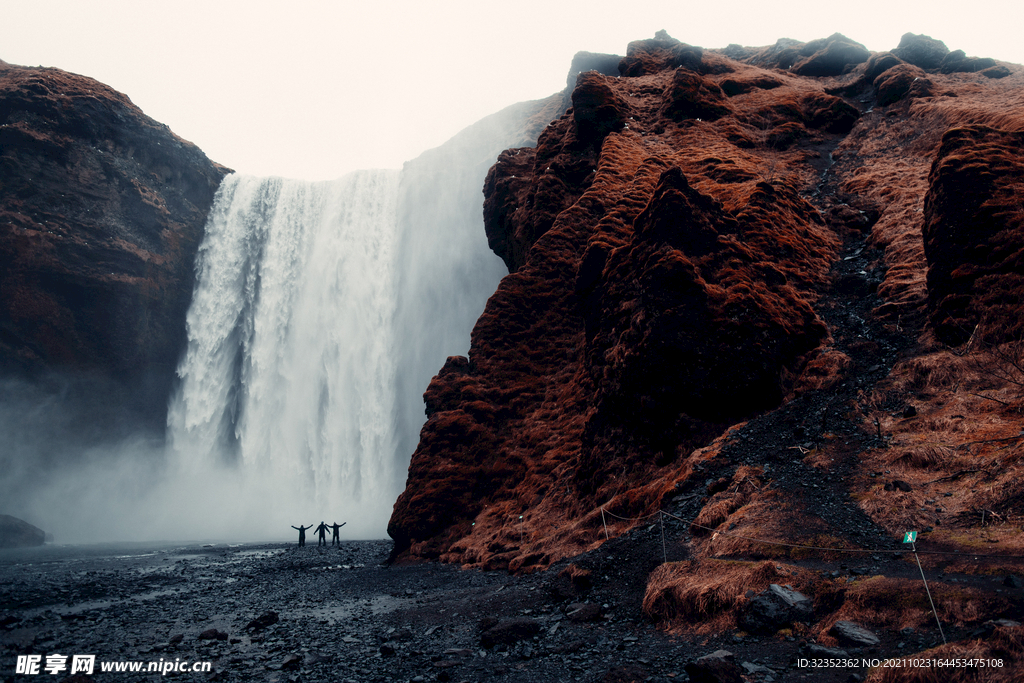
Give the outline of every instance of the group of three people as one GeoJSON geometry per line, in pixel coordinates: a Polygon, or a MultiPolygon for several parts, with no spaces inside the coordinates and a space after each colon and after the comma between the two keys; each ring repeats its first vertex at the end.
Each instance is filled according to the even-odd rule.
{"type": "MultiPolygon", "coordinates": [[[[339,532],[340,528],[348,523],[327,525],[322,521],[315,531],[318,535],[319,540],[318,546],[327,546],[326,537],[326,533],[328,529],[332,529],[332,545],[340,545],[339,532]]],[[[293,524],[292,528],[299,531],[299,539],[298,543],[299,547],[305,547],[305,534],[306,530],[312,528],[313,525],[295,527],[293,524]]]]}

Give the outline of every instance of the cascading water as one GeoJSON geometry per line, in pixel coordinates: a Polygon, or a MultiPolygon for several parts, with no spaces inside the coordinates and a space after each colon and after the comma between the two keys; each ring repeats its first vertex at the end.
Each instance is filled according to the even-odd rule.
{"type": "Polygon", "coordinates": [[[360,171],[326,184],[232,176],[220,188],[197,264],[198,283],[187,319],[189,348],[179,370],[181,385],[169,412],[169,435],[176,462],[183,470],[223,478],[227,487],[244,484],[248,501],[256,500],[260,524],[309,524],[313,520],[348,521],[352,533],[381,536],[380,520],[386,518],[401,486],[395,452],[395,335],[398,171],[360,171]]]}
{"type": "Polygon", "coordinates": [[[280,536],[291,525],[345,521],[348,537],[384,537],[394,501],[404,486],[407,466],[424,420],[422,393],[447,356],[468,351],[470,330],[506,269],[486,245],[481,213],[483,180],[497,153],[512,144],[531,144],[536,133],[527,124],[541,103],[524,103],[482,120],[443,145],[406,164],[402,171],[359,171],[334,182],[317,183],[229,176],[218,193],[198,260],[198,283],[187,319],[189,346],[179,370],[181,385],[170,406],[168,436],[175,481],[203,481],[181,489],[190,513],[203,521],[206,534],[237,534],[240,527],[258,536],[280,536]]]}
{"type": "Polygon", "coordinates": [[[48,393],[18,386],[0,410],[6,462],[17,466],[0,479],[0,498],[64,542],[120,540],[262,540],[294,537],[290,525],[347,521],[342,533],[348,538],[383,538],[424,420],[423,391],[449,355],[468,353],[471,329],[506,270],[488,247],[481,216],[485,173],[503,148],[534,144],[541,125],[557,113],[559,98],[515,105],[482,120],[397,170],[355,172],[336,181],[315,183],[233,175],[225,179],[217,195],[197,262],[197,283],[187,321],[189,345],[179,366],[180,383],[169,404],[167,433],[162,440],[145,431],[69,440],[59,424],[92,425],[90,405],[74,406],[48,393]]]}

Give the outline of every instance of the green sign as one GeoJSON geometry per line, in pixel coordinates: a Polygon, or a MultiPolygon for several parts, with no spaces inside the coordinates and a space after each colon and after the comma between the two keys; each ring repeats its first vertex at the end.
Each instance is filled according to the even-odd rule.
{"type": "Polygon", "coordinates": [[[916,542],[917,535],[918,531],[909,531],[904,534],[903,543],[912,543],[916,542]]]}

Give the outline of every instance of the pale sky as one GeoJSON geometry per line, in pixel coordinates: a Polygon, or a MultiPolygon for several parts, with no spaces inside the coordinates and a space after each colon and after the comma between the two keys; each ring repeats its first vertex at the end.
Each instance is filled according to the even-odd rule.
{"type": "Polygon", "coordinates": [[[894,48],[904,32],[925,33],[969,54],[1024,64],[1023,2],[908,2],[868,0],[856,3],[797,0],[782,2],[607,1],[347,1],[183,0],[157,3],[150,0],[0,0],[0,59],[14,64],[53,66],[92,77],[127,94],[146,113],[202,148],[210,158],[244,173],[327,180],[359,168],[395,168],[490,113],[516,102],[544,97],[563,88],[570,61],[577,51],[624,53],[630,40],[649,38],[662,28],[681,41],[711,49],[733,43],[751,46],[770,45],[782,36],[806,41],[840,32],[876,51],[894,48]]]}

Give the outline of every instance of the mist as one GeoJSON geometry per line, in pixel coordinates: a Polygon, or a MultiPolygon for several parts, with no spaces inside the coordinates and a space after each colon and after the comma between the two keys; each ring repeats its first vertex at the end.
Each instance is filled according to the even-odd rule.
{"type": "Polygon", "coordinates": [[[485,119],[397,170],[355,171],[335,181],[315,182],[233,175],[221,183],[196,262],[197,283],[187,320],[188,347],[183,350],[175,389],[167,399],[166,429],[139,411],[131,390],[110,379],[54,375],[45,381],[4,380],[0,402],[2,510],[51,533],[55,544],[130,541],[191,541],[236,542],[295,539],[294,525],[343,522],[342,539],[384,539],[394,501],[404,488],[408,464],[425,420],[422,392],[448,356],[468,353],[471,328],[506,271],[503,263],[488,249],[482,220],[483,180],[500,150],[536,143],[538,114],[550,101],[517,104],[485,119]]]}

